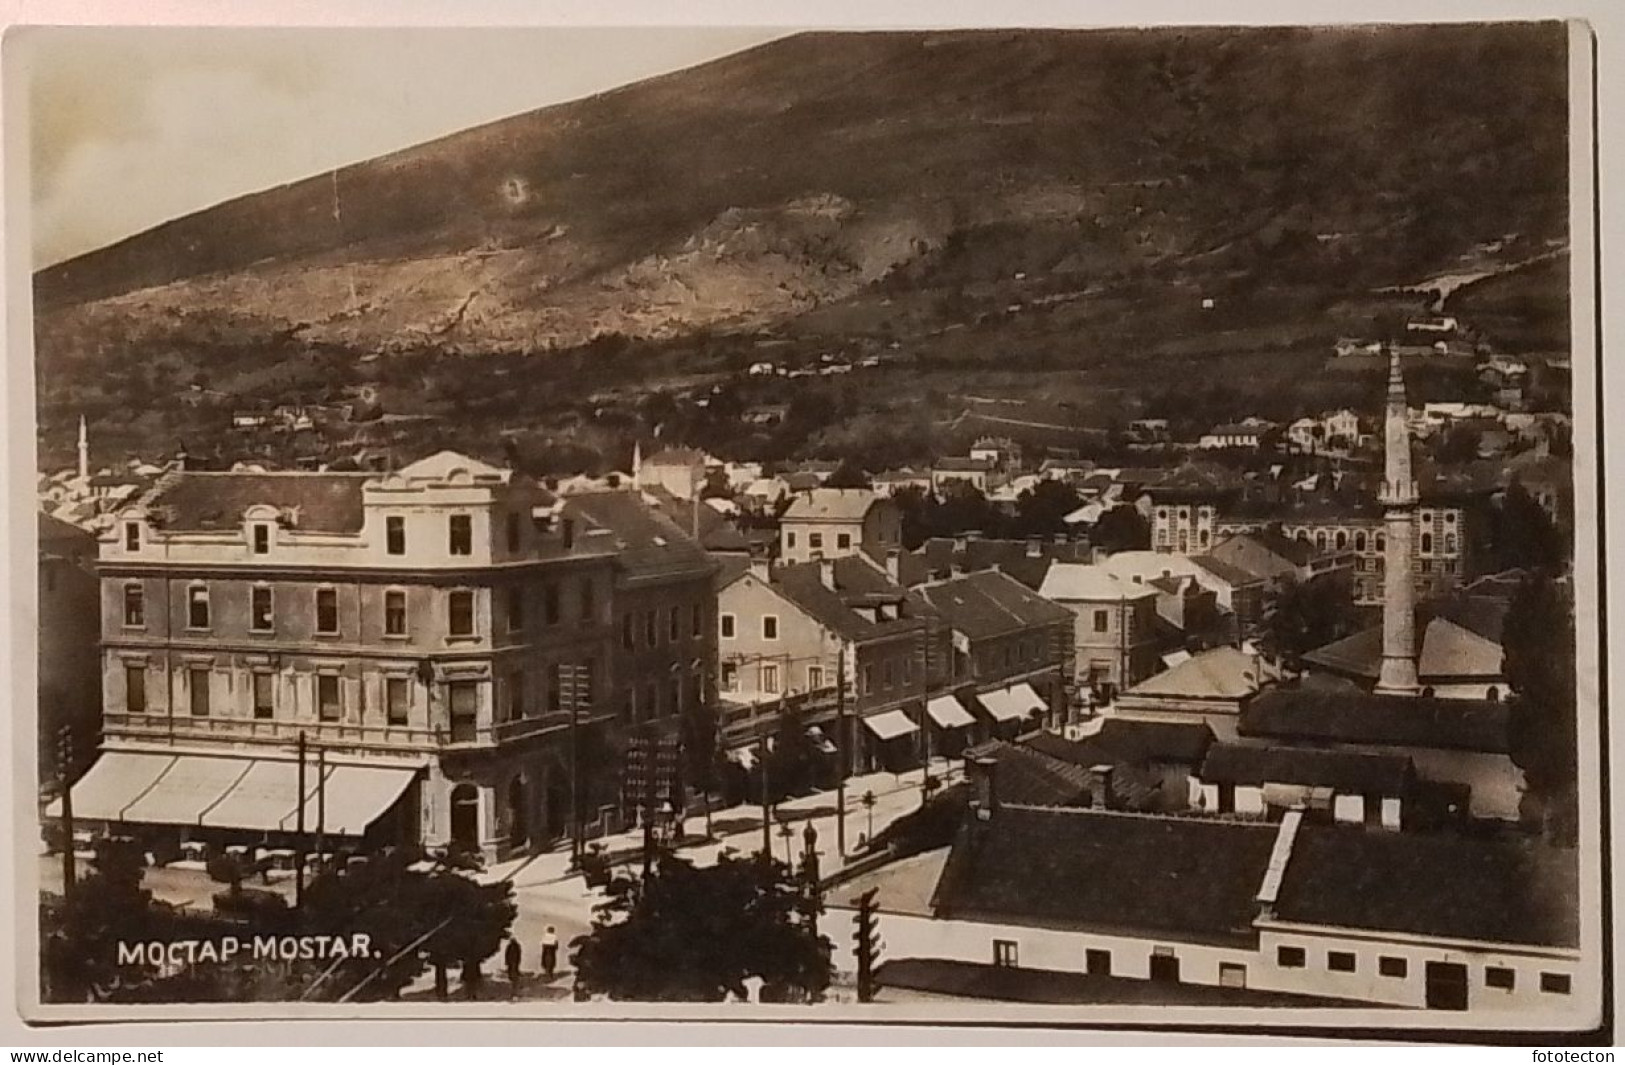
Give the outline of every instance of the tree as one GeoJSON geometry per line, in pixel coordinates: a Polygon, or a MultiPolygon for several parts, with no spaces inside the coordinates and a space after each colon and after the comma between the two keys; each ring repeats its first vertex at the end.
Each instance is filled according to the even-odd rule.
{"type": "Polygon", "coordinates": [[[324,872],[307,887],[299,918],[306,934],[369,935],[373,957],[344,960],[323,975],[318,998],[331,1001],[351,991],[362,1000],[390,999],[431,965],[437,971],[436,987],[443,992],[448,969],[461,966],[467,976],[502,946],[517,912],[510,881],[483,884],[472,878],[470,864],[454,859],[438,863],[429,872],[413,868],[423,857],[415,848],[400,847],[371,857],[365,862],[324,872]]]}
{"type": "Polygon", "coordinates": [[[827,488],[869,488],[873,485],[869,474],[849,459],[845,459],[823,484],[827,488]]]}
{"type": "Polygon", "coordinates": [[[1017,537],[1050,536],[1069,531],[1064,519],[1080,507],[1082,502],[1075,488],[1063,481],[1045,480],[1019,495],[1016,505],[1016,514],[1011,531],[1017,537]]]}
{"type": "Polygon", "coordinates": [[[1295,670],[1301,667],[1301,659],[1304,654],[1351,634],[1357,622],[1353,604],[1351,584],[1345,576],[1338,574],[1324,574],[1305,581],[1287,585],[1275,593],[1266,607],[1261,636],[1263,649],[1295,670]]]}
{"type": "Polygon", "coordinates": [[[1524,771],[1530,815],[1539,821],[1545,834],[1551,841],[1572,844],[1577,830],[1577,726],[1575,625],[1571,601],[1553,577],[1542,571],[1527,576],[1515,593],[1503,624],[1503,672],[1510,688],[1509,741],[1512,759],[1524,771]]]}
{"type": "Polygon", "coordinates": [[[1441,464],[1452,465],[1459,465],[1471,462],[1477,458],[1483,432],[1470,425],[1459,425],[1451,428],[1442,436],[1436,450],[1436,457],[1441,464]]]}
{"type": "Polygon", "coordinates": [[[639,880],[623,877],[611,882],[608,899],[597,907],[591,932],[575,941],[573,961],[578,989],[622,1001],[719,1002],[731,995],[747,997],[746,980],[758,978],[782,1000],[818,1001],[830,982],[832,944],[803,916],[805,884],[783,863],[759,856],[743,858],[725,852],[712,867],[700,868],[670,852],[662,855],[650,877],[639,880]]]}
{"type": "Polygon", "coordinates": [[[804,794],[811,789],[815,781],[818,759],[818,750],[808,734],[800,713],[795,707],[781,706],[771,751],[767,756],[767,773],[770,791],[769,802],[776,803],[786,798],[804,794]]]}
{"type": "Polygon", "coordinates": [[[1556,567],[1568,556],[1569,546],[1547,513],[1518,480],[1513,480],[1503,494],[1499,507],[1492,512],[1489,539],[1489,548],[1497,570],[1520,569],[1531,570],[1556,567]]]}
{"type": "Polygon", "coordinates": [[[1131,550],[1145,550],[1150,548],[1150,525],[1136,507],[1126,504],[1114,507],[1101,515],[1091,534],[1091,543],[1110,553],[1131,550]]]}
{"type": "Polygon", "coordinates": [[[686,779],[706,800],[706,835],[711,836],[711,807],[710,798],[719,784],[719,722],[715,700],[703,699],[683,717],[681,741],[686,779]]]}
{"type": "Polygon", "coordinates": [[[64,898],[51,900],[42,907],[42,984],[45,1000],[56,1002],[83,1002],[109,999],[135,978],[118,965],[117,944],[144,942],[162,937],[174,910],[156,901],[142,886],[144,867],[142,852],[133,844],[105,839],[98,842],[89,875],[83,877],[64,898]]]}

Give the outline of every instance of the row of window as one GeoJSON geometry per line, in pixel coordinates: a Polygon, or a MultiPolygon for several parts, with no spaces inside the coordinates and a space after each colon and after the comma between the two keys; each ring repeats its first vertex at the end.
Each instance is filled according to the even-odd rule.
{"type": "MultiPolygon", "coordinates": [[[[473,527],[472,516],[467,514],[448,515],[447,528],[447,550],[450,555],[464,557],[473,555],[473,527]]],[[[385,516],[386,553],[393,556],[404,556],[407,552],[406,522],[404,516],[385,516]]],[[[506,540],[509,553],[519,553],[523,544],[523,517],[517,511],[506,514],[506,540]]],[[[269,553],[271,541],[271,523],[255,523],[250,530],[252,553],[262,555],[269,553]]],[[[141,523],[128,521],[125,525],[125,549],[135,553],[141,549],[141,523]]]]}
{"type": "MultiPolygon", "coordinates": [[[[315,679],[315,698],[318,721],[339,722],[343,716],[345,703],[341,676],[320,672],[315,679]]],[[[389,676],[384,679],[385,720],[389,725],[406,726],[411,705],[412,678],[403,676],[389,676]]],[[[201,666],[187,670],[188,710],[193,717],[206,718],[213,714],[212,670],[201,666]]],[[[277,711],[276,674],[268,672],[252,672],[250,683],[251,711],[254,720],[273,720],[277,711]]],[[[125,709],[130,714],[146,714],[149,707],[147,696],[148,668],[141,665],[125,664],[125,709]]],[[[448,692],[454,715],[460,704],[467,703],[476,682],[454,682],[448,685],[448,692]]]]}
{"type": "MultiPolygon", "coordinates": [[[[474,594],[470,589],[447,592],[447,628],[451,636],[475,636],[474,594]]],[[[338,594],[334,588],[317,588],[314,593],[315,634],[336,636],[341,634],[338,594]]],[[[268,633],[275,632],[275,594],[269,585],[251,587],[249,628],[251,632],[268,633]]],[[[206,631],[212,627],[210,590],[207,585],[195,584],[186,589],[186,623],[189,630],[206,631]]],[[[384,635],[395,637],[409,636],[407,598],[405,590],[387,590],[384,594],[384,635]]],[[[134,582],[124,587],[123,622],[126,628],[146,627],[145,588],[134,582]]],[[[523,632],[526,619],[526,587],[510,586],[506,596],[506,617],[508,632],[523,632]]],[[[551,627],[564,621],[559,587],[550,584],[542,589],[543,622],[551,627]]],[[[595,618],[597,609],[593,584],[586,582],[580,585],[580,621],[590,624],[595,618]]],[[[696,605],[695,629],[697,635],[701,620],[696,605]]]]}
{"type": "MultiPolygon", "coordinates": [[[[1191,515],[1191,508],[1187,506],[1181,506],[1177,508],[1159,507],[1156,511],[1156,518],[1160,521],[1165,521],[1169,519],[1171,508],[1176,513],[1178,519],[1188,521],[1191,515]]],[[[1213,507],[1204,505],[1197,509],[1198,519],[1210,519],[1213,514],[1213,507]]]]}
{"type": "MultiPolygon", "coordinates": [[[[640,645],[646,648],[658,647],[663,636],[667,644],[676,643],[684,638],[683,609],[677,605],[665,609],[665,624],[661,624],[661,611],[648,609],[640,615],[634,612],[624,613],[621,618],[621,640],[624,650],[634,650],[640,645]]],[[[704,633],[705,619],[703,604],[696,602],[689,607],[686,631],[690,639],[701,639],[704,633]]]]}
{"type": "MultiPolygon", "coordinates": [[[[1486,986],[1510,991],[1516,988],[1516,970],[1502,966],[1486,966],[1484,970],[1484,982],[1486,986]]],[[[1326,967],[1328,971],[1350,973],[1357,972],[1358,958],[1354,952],[1330,950],[1326,954],[1326,967]]],[[[1409,973],[1408,959],[1396,956],[1378,956],[1378,973],[1385,978],[1406,978],[1409,973]]],[[[1307,964],[1307,952],[1305,948],[1293,946],[1278,946],[1277,951],[1277,964],[1283,968],[1304,968],[1307,964]]],[[[1540,974],[1540,990],[1545,993],[1568,994],[1571,988],[1571,978],[1568,974],[1544,972],[1540,974]]]]}
{"type": "MultiPolygon", "coordinates": [[[[807,537],[807,549],[816,551],[824,549],[824,535],[820,532],[808,532],[807,537]]],[[[850,533],[843,532],[836,534],[836,549],[843,552],[852,550],[852,537],[850,533]]],[[[797,545],[797,533],[790,529],[786,534],[786,548],[795,549],[797,545]]]]}
{"type": "MultiPolygon", "coordinates": [[[[776,615],[766,614],[760,617],[760,638],[764,640],[775,641],[779,639],[779,619],[776,615]]],[[[722,639],[735,639],[738,633],[738,626],[736,616],[731,613],[719,614],[719,631],[722,639]]]]}

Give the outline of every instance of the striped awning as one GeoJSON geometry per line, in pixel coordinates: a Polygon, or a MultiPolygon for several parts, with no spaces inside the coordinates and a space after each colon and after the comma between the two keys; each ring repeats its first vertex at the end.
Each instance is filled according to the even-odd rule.
{"type": "Polygon", "coordinates": [[[898,738],[919,731],[914,723],[902,710],[891,710],[863,719],[863,723],[876,738],[884,741],[898,738]]]}
{"type": "Polygon", "coordinates": [[[927,705],[927,713],[938,726],[944,729],[964,727],[974,724],[974,718],[954,696],[944,695],[931,699],[927,705]]]}
{"type": "Polygon", "coordinates": [[[1025,719],[1033,714],[1046,708],[1046,704],[1028,684],[1022,683],[1008,688],[982,693],[976,696],[977,700],[996,721],[1005,722],[1025,719]]]}
{"type": "MultiPolygon", "coordinates": [[[[123,819],[123,811],[149,790],[175,762],[176,756],[158,753],[109,751],[102,754],[81,779],[73,785],[72,794],[75,818],[90,821],[118,821],[123,819]]],[[[51,802],[46,812],[46,817],[55,818],[62,816],[62,804],[60,799],[51,802]]]]}

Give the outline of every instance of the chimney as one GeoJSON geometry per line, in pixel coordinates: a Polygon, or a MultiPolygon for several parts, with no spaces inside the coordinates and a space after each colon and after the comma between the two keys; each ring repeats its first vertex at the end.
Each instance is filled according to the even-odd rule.
{"type": "Polygon", "coordinates": [[[973,759],[971,774],[974,780],[976,791],[975,807],[977,819],[985,821],[990,819],[999,806],[999,802],[996,781],[997,759],[989,754],[973,759]]]}
{"type": "Polygon", "coordinates": [[[770,582],[771,578],[771,561],[766,558],[753,556],[750,560],[750,572],[753,577],[765,583],[770,582]]]}
{"type": "Polygon", "coordinates": [[[1037,558],[1042,557],[1043,552],[1042,545],[1042,539],[1039,537],[1031,537],[1027,539],[1026,548],[1026,557],[1031,558],[1037,558]]]}
{"type": "Polygon", "coordinates": [[[575,539],[575,522],[573,518],[566,517],[561,519],[560,526],[563,547],[567,550],[573,549],[575,539]]]}
{"type": "Polygon", "coordinates": [[[888,576],[894,583],[901,584],[900,561],[900,551],[896,548],[887,550],[885,564],[885,569],[888,576]]]}
{"type": "Polygon", "coordinates": [[[1114,804],[1112,785],[1114,766],[1104,763],[1093,766],[1089,769],[1087,783],[1090,808],[1102,810],[1112,809],[1114,804]]]}
{"type": "Polygon", "coordinates": [[[825,588],[836,592],[837,588],[834,559],[819,558],[818,561],[820,581],[825,588]]]}
{"type": "Polygon", "coordinates": [[[1053,542],[1057,544],[1064,544],[1068,542],[1068,535],[1065,533],[1055,533],[1053,536],[1053,542]]]}
{"type": "Polygon", "coordinates": [[[967,547],[967,537],[963,535],[959,535],[954,538],[954,553],[963,553],[967,547]]]}
{"type": "Polygon", "coordinates": [[[1093,546],[1090,552],[1090,556],[1092,564],[1100,564],[1104,562],[1109,554],[1101,547],[1097,546],[1093,546]]]}

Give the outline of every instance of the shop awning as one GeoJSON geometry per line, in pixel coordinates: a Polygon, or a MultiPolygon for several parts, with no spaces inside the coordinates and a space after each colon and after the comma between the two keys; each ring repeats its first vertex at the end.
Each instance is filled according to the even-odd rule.
{"type": "Polygon", "coordinates": [[[874,736],[883,741],[894,739],[918,731],[917,726],[905,713],[899,710],[891,710],[863,719],[863,723],[874,736]]]}
{"type": "MultiPolygon", "coordinates": [[[[72,794],[75,818],[90,821],[117,821],[123,819],[123,811],[154,786],[175,761],[175,756],[165,754],[121,751],[109,751],[102,754],[81,779],[73,785],[72,794]]],[[[61,799],[56,799],[49,806],[45,816],[55,818],[62,816],[61,799]]]]}
{"type": "Polygon", "coordinates": [[[123,820],[135,823],[181,825],[199,824],[205,812],[220,801],[232,787],[242,779],[254,765],[254,760],[185,755],[179,755],[155,784],[124,810],[123,820]]]}
{"type": "Polygon", "coordinates": [[[1025,719],[1036,712],[1044,709],[1047,705],[1028,684],[1023,683],[1004,689],[979,694],[976,698],[995,720],[1002,722],[1025,719]]]}
{"type": "MultiPolygon", "coordinates": [[[[327,835],[359,836],[364,834],[369,826],[392,807],[412,782],[416,771],[409,768],[341,765],[330,767],[319,797],[323,811],[322,828],[327,835]]],[[[306,826],[313,828],[316,823],[316,808],[307,805],[306,826]]],[[[295,815],[291,815],[283,821],[283,830],[295,828],[295,815]]]]}
{"type": "Polygon", "coordinates": [[[974,724],[974,718],[954,696],[944,695],[931,699],[927,705],[927,712],[930,717],[940,728],[948,729],[968,726],[974,724]]]}
{"type": "MultiPolygon", "coordinates": [[[[298,767],[295,761],[256,760],[241,780],[202,815],[201,824],[206,826],[271,831],[277,831],[296,822],[298,802],[298,767]]],[[[307,827],[315,827],[315,797],[318,785],[316,765],[307,761],[306,772],[307,827]]]]}

